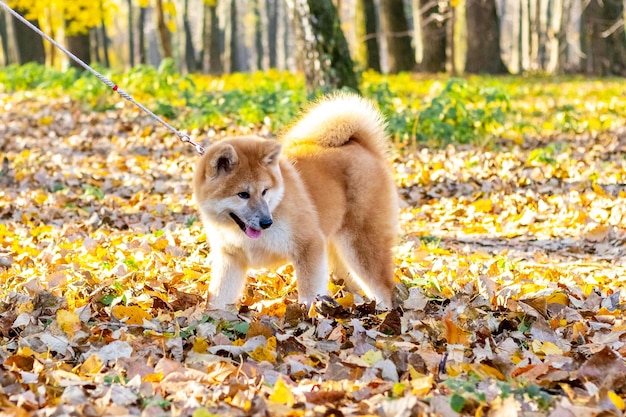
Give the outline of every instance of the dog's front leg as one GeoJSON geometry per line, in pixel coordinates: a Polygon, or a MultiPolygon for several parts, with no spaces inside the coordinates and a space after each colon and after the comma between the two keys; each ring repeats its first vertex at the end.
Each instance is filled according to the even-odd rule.
{"type": "Polygon", "coordinates": [[[212,257],[211,264],[211,277],[207,299],[207,306],[211,309],[224,309],[227,305],[234,304],[237,302],[245,286],[246,274],[246,266],[240,262],[236,256],[218,250],[212,257]]]}
{"type": "Polygon", "coordinates": [[[323,239],[319,238],[307,243],[299,252],[297,257],[293,260],[296,275],[299,298],[299,302],[305,304],[310,307],[318,295],[327,295],[329,276],[327,255],[323,239]]]}

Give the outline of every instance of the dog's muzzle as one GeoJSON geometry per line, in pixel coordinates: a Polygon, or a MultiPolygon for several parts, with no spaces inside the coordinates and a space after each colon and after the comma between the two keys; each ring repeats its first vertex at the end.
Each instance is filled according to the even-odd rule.
{"type": "Polygon", "coordinates": [[[270,227],[273,224],[273,220],[271,218],[267,218],[265,219],[261,219],[259,223],[259,224],[262,229],[266,229],[270,227]]]}

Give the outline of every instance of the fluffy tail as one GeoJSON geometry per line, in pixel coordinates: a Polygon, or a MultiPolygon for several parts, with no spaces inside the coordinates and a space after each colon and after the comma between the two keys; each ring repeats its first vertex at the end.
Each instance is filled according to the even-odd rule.
{"type": "Polygon", "coordinates": [[[331,147],[339,147],[351,140],[355,141],[373,153],[384,154],[387,150],[388,144],[385,132],[385,121],[381,113],[373,103],[354,94],[336,93],[325,97],[315,102],[307,108],[302,117],[291,126],[282,137],[282,141],[286,144],[307,141],[313,141],[322,146],[331,147]]]}

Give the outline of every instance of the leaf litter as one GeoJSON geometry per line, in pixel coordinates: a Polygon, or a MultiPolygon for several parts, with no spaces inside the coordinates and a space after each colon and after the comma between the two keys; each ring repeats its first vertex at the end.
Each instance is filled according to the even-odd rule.
{"type": "Polygon", "coordinates": [[[0,119],[2,169],[0,173],[0,338],[0,409],[3,415],[34,416],[81,415],[204,416],[227,415],[403,416],[416,415],[620,415],[626,408],[624,297],[626,222],[626,130],[532,139],[487,150],[469,146],[428,149],[397,145],[391,158],[402,202],[401,221],[403,230],[396,252],[396,274],[404,308],[382,313],[360,295],[347,293],[339,283],[331,284],[334,296],[321,299],[311,317],[295,301],[292,267],[252,272],[240,309],[206,313],[203,299],[210,276],[205,239],[191,196],[191,178],[195,154],[134,110],[123,106],[96,115],[67,100],[2,96],[0,119]]]}

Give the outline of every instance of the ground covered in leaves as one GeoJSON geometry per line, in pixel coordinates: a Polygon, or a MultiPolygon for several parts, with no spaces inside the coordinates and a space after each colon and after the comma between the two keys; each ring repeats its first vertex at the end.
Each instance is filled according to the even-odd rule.
{"type": "Polygon", "coordinates": [[[291,267],[253,273],[240,310],[206,313],[203,298],[210,278],[204,234],[191,197],[191,176],[196,154],[127,104],[98,114],[68,99],[5,94],[0,97],[0,374],[0,409],[3,415],[34,416],[163,415],[204,417],[217,415],[398,416],[420,415],[573,416],[622,415],[626,393],[626,328],[622,293],[626,272],[626,130],[618,128],[603,132],[529,137],[521,141],[497,141],[489,148],[466,146],[431,149],[396,145],[391,158],[402,201],[402,234],[396,252],[398,282],[408,288],[408,298],[398,311],[378,312],[373,304],[333,284],[334,300],[320,301],[315,318],[308,318],[296,303],[291,267]]]}

